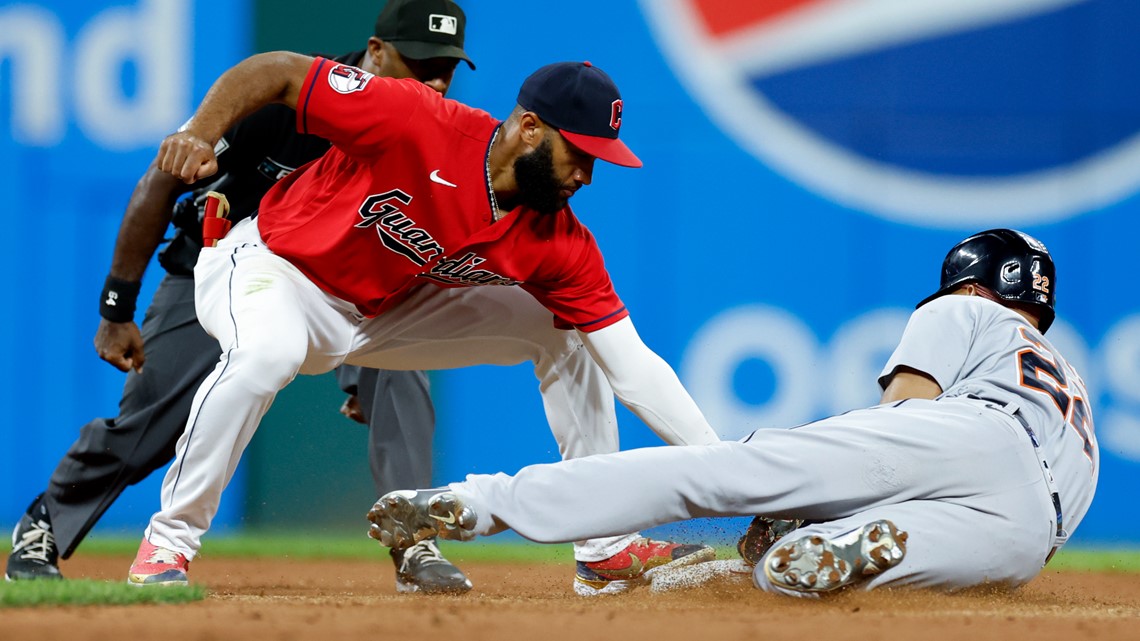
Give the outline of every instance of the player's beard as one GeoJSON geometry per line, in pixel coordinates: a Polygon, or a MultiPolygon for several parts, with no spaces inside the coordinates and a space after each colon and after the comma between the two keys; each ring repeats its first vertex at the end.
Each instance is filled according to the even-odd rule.
{"type": "Polygon", "coordinates": [[[518,202],[523,205],[541,214],[553,214],[566,206],[567,201],[559,195],[563,187],[555,176],[553,161],[553,145],[551,139],[548,135],[536,149],[515,159],[513,167],[518,189],[518,202]]]}

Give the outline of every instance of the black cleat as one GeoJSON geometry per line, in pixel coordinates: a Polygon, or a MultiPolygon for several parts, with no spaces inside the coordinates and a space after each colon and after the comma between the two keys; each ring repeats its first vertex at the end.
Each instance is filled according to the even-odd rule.
{"type": "Polygon", "coordinates": [[[49,515],[41,496],[36,497],[13,531],[12,544],[13,549],[8,558],[5,577],[8,581],[42,579],[63,579],[58,566],[59,553],[55,543],[49,515]]]}
{"type": "Polygon", "coordinates": [[[738,541],[737,550],[743,560],[750,566],[755,566],[775,543],[779,539],[803,525],[804,520],[783,520],[757,516],[752,521],[745,532],[738,541]]]}
{"type": "Polygon", "coordinates": [[[396,566],[396,591],[402,593],[447,594],[460,594],[471,590],[472,584],[462,571],[443,556],[435,543],[434,539],[428,538],[404,550],[391,549],[390,554],[396,566]]]}

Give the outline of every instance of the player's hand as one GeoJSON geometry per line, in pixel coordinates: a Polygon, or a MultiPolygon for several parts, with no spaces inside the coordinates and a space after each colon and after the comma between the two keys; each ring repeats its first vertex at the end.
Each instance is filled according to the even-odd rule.
{"type": "Polygon", "coordinates": [[[144,343],[138,326],[133,322],[116,323],[101,318],[94,340],[94,345],[99,357],[124,372],[134,369],[141,373],[145,359],[144,352],[144,343]]]}
{"type": "Polygon", "coordinates": [[[366,419],[362,411],[358,397],[355,395],[350,395],[345,400],[340,409],[341,414],[354,421],[362,424],[366,424],[366,419]]]}
{"type": "Polygon", "coordinates": [[[156,160],[156,164],[159,169],[178,178],[187,184],[191,184],[216,173],[218,169],[217,159],[214,150],[214,146],[189,131],[180,131],[166,137],[160,145],[156,160]]]}

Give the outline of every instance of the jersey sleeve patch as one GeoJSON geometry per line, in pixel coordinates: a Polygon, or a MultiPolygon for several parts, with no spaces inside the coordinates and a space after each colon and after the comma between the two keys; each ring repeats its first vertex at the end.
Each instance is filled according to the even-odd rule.
{"type": "Polygon", "coordinates": [[[331,67],[327,74],[327,80],[331,88],[335,91],[342,94],[349,94],[364,90],[368,83],[374,76],[356,67],[340,63],[331,67]]]}
{"type": "Polygon", "coordinates": [[[298,131],[324,138],[341,151],[357,158],[374,158],[385,150],[393,141],[409,135],[408,123],[418,114],[423,114],[431,95],[438,96],[437,92],[412,79],[399,80],[375,76],[353,66],[317,58],[300,90],[297,113],[298,131]]]}

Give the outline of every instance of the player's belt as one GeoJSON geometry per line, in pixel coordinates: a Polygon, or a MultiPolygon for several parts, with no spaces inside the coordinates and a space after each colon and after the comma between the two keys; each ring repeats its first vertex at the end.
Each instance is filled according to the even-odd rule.
{"type": "Polygon", "coordinates": [[[1056,531],[1054,545],[1044,561],[1046,565],[1056,552],[1068,540],[1068,535],[1063,526],[1063,514],[1058,490],[1047,461],[1043,454],[1035,433],[1016,405],[1008,405],[1002,402],[986,399],[970,394],[968,398],[984,401],[986,406],[1011,416],[1017,420],[1029,437],[1037,455],[1056,515],[1056,531]]]}
{"type": "Polygon", "coordinates": [[[1056,537],[1054,545],[1044,561],[1046,565],[1058,549],[1067,541],[1068,535],[1063,526],[1063,517],[1061,503],[1054,479],[1047,462],[1041,451],[1040,445],[1033,430],[1019,410],[1013,412],[1012,416],[1020,423],[1030,439],[1041,462],[1045,480],[1050,493],[1056,516],[1056,537]]]}

